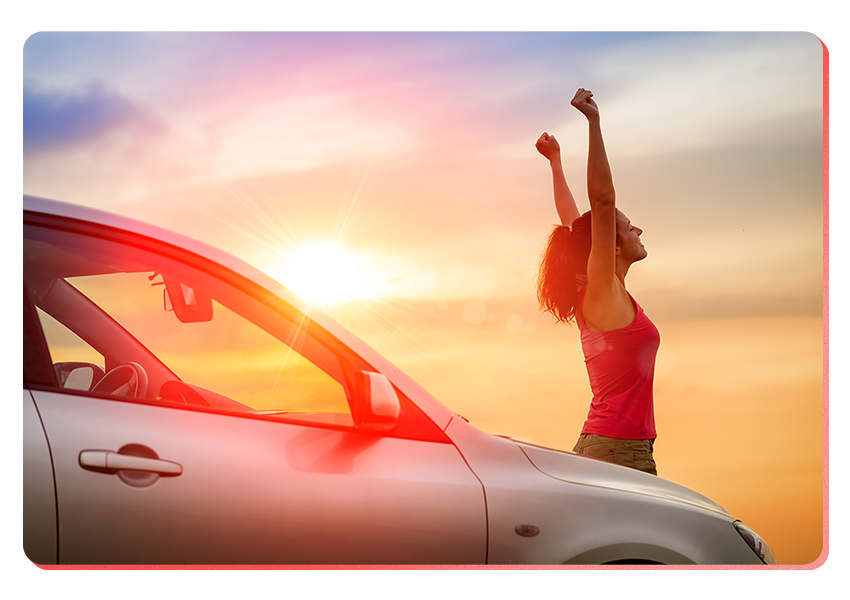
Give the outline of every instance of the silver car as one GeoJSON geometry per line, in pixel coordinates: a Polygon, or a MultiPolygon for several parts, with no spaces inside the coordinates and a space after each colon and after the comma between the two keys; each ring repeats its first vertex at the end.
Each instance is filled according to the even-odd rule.
{"type": "Polygon", "coordinates": [[[93,209],[25,196],[23,258],[24,551],[32,562],[46,564],[776,564],[769,546],[754,532],[711,500],[674,483],[620,466],[483,433],[452,412],[354,335],[258,270],[225,253],[172,232],[93,209]]]}

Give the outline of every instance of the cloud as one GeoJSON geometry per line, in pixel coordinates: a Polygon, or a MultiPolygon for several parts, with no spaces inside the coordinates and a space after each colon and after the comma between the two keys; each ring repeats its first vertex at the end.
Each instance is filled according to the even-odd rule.
{"type": "MultiPolygon", "coordinates": [[[[800,139],[798,121],[821,113],[822,50],[816,38],[808,34],[729,34],[725,35],[694,35],[685,39],[665,38],[654,43],[635,46],[627,61],[608,60],[598,65],[607,82],[617,82],[622,87],[605,106],[611,115],[611,138],[617,140],[621,146],[637,153],[700,147],[742,138],[759,139],[766,135],[774,139],[800,139]],[[774,127],[777,121],[786,123],[785,130],[774,127]],[[641,64],[652,65],[641,69],[641,64]]],[[[807,131],[809,135],[820,133],[819,122],[807,131]]]]}
{"type": "MultiPolygon", "coordinates": [[[[543,97],[545,85],[557,90],[558,98],[550,94],[548,103],[541,101],[540,110],[551,119],[544,127],[552,129],[566,141],[586,138],[585,124],[567,104],[576,87],[583,86],[593,90],[602,111],[607,143],[621,155],[649,155],[715,146],[733,141],[763,141],[766,135],[772,142],[791,143],[809,139],[821,131],[818,122],[812,130],[808,124],[820,117],[822,109],[822,46],[814,35],[803,33],[695,33],[630,35],[609,39],[610,44],[579,54],[567,46],[557,57],[564,64],[563,75],[570,88],[541,75],[539,93],[543,97]]],[[[585,145],[567,143],[565,151],[578,156],[583,155],[585,145]]]]}
{"type": "Polygon", "coordinates": [[[41,91],[25,86],[23,92],[23,144],[25,153],[40,152],[67,148],[97,140],[113,130],[130,125],[151,129],[161,127],[154,118],[130,100],[109,91],[100,83],[90,83],[79,87],[76,91],[41,91]]]}

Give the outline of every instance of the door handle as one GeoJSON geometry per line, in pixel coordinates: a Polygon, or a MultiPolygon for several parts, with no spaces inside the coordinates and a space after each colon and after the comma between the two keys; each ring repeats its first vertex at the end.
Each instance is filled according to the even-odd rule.
{"type": "Polygon", "coordinates": [[[113,474],[119,471],[128,470],[155,473],[162,476],[180,476],[183,471],[182,465],[171,461],[120,454],[112,451],[96,450],[83,450],[79,456],[79,463],[82,468],[94,471],[113,474]]]}

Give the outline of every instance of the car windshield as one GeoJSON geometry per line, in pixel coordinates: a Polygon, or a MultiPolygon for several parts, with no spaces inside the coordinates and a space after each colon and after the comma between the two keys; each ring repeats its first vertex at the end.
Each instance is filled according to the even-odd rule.
{"type": "Polygon", "coordinates": [[[25,226],[24,275],[38,310],[54,364],[93,363],[105,372],[125,363],[141,364],[149,381],[145,399],[168,401],[193,395],[202,397],[196,404],[260,414],[323,414],[328,421],[348,424],[352,418],[344,387],[345,376],[338,352],[331,351],[310,330],[311,324],[295,311],[289,319],[267,298],[263,300],[212,274],[201,265],[192,265],[168,255],[130,244],[53,229],[25,226]]]}

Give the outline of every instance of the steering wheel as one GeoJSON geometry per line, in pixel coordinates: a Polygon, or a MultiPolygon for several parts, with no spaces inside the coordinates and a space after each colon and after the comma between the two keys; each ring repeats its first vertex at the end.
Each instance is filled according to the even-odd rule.
{"type": "Polygon", "coordinates": [[[117,366],[107,372],[105,376],[92,388],[91,392],[98,394],[139,397],[144,397],[148,386],[148,377],[143,367],[137,363],[129,362],[117,366]]]}

